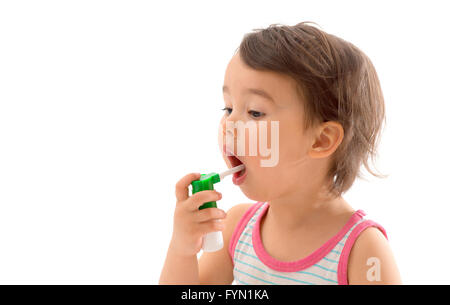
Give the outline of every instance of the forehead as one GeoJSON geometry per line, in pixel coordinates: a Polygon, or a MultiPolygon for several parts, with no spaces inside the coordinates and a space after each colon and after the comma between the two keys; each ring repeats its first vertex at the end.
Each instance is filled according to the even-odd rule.
{"type": "Polygon", "coordinates": [[[264,71],[256,70],[246,65],[241,59],[238,52],[236,53],[229,62],[226,69],[224,81],[224,85],[230,89],[230,93],[237,96],[243,93],[248,88],[255,88],[264,90],[272,96],[277,103],[284,104],[291,102],[298,99],[295,80],[284,74],[272,71],[264,71]]]}

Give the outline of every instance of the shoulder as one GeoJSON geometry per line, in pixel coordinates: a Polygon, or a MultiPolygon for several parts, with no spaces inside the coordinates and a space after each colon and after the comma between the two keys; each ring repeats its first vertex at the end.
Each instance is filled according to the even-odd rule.
{"type": "Polygon", "coordinates": [[[252,211],[252,208],[257,206],[257,203],[242,203],[234,206],[229,209],[226,214],[224,234],[224,238],[229,252],[230,256],[232,255],[231,251],[236,237],[235,232],[239,230],[238,226],[240,226],[241,220],[244,220],[245,216],[252,211]]]}
{"type": "Polygon", "coordinates": [[[251,207],[255,206],[256,203],[242,203],[236,205],[232,207],[226,212],[225,227],[224,235],[227,235],[229,241],[231,238],[233,233],[241,219],[246,215],[246,213],[250,211],[251,207]]]}
{"type": "Polygon", "coordinates": [[[351,249],[348,259],[348,267],[347,271],[349,284],[373,284],[377,285],[388,284],[401,284],[401,278],[395,261],[394,256],[387,239],[381,230],[375,226],[369,226],[359,233],[351,249]]]}
{"type": "Polygon", "coordinates": [[[238,222],[251,207],[256,205],[256,203],[240,203],[242,204],[238,204],[230,208],[227,212],[227,219],[238,222]]]}

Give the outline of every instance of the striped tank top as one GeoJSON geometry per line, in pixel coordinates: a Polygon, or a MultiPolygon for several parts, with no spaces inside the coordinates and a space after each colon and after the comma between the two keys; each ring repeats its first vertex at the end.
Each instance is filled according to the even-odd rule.
{"type": "Polygon", "coordinates": [[[233,271],[234,279],[232,284],[271,284],[275,285],[279,284],[286,285],[298,284],[313,285],[328,285],[347,284],[347,264],[350,251],[359,234],[368,227],[378,227],[387,239],[386,233],[383,227],[371,220],[364,219],[365,213],[361,210],[356,211],[341,230],[318,249],[308,256],[299,260],[286,262],[275,259],[266,252],[260,238],[260,220],[270,205],[266,202],[255,202],[245,213],[234,230],[230,241],[228,250],[233,262],[233,271]]]}

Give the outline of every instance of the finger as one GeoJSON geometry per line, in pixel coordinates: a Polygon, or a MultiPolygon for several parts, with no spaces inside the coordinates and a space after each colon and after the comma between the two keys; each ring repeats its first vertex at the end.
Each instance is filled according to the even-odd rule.
{"type": "Polygon", "coordinates": [[[209,221],[215,219],[222,219],[226,217],[226,213],[222,210],[218,208],[206,208],[196,212],[196,219],[198,222],[202,222],[209,221]]]}
{"type": "Polygon", "coordinates": [[[219,220],[212,220],[210,221],[204,222],[199,224],[199,232],[203,235],[211,232],[222,231],[224,230],[225,226],[223,222],[219,220]]]}
{"type": "Polygon", "coordinates": [[[194,194],[190,197],[188,201],[188,205],[189,209],[194,210],[192,211],[198,210],[199,207],[205,203],[208,202],[220,200],[222,197],[221,193],[218,192],[214,190],[204,190],[206,191],[201,191],[194,194]]]}
{"type": "Polygon", "coordinates": [[[200,173],[191,173],[185,176],[176,183],[175,191],[177,202],[186,200],[189,196],[189,191],[188,187],[191,183],[192,181],[197,180],[201,177],[200,173]]]}

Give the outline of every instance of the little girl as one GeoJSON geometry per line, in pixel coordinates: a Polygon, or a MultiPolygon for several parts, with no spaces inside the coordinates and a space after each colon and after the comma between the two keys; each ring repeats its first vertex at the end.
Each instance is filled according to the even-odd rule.
{"type": "MultiPolygon", "coordinates": [[[[360,174],[361,163],[373,175],[378,176],[368,167],[368,159],[375,156],[382,124],[385,118],[383,96],[377,74],[369,58],[351,43],[303,22],[293,26],[274,24],[246,35],[228,65],[225,74],[223,90],[225,105],[219,136],[226,139],[223,148],[223,157],[229,168],[244,163],[245,169],[233,177],[233,181],[253,203],[238,204],[226,212],[218,208],[197,209],[205,202],[219,200],[222,196],[216,191],[201,191],[189,197],[188,185],[201,176],[198,172],[187,175],[176,184],[176,204],[172,237],[160,279],[161,284],[400,284],[401,279],[383,227],[371,220],[366,219],[363,210],[355,210],[342,197],[360,174]],[[266,134],[265,143],[271,143],[271,152],[277,151],[276,162],[271,166],[262,166],[262,161],[268,158],[260,149],[254,154],[237,154],[239,136],[229,123],[265,122],[265,125],[256,124],[257,134],[266,134]],[[206,252],[197,260],[204,234],[219,230],[223,231],[224,247],[217,252],[206,252]],[[273,122],[277,122],[277,133],[273,133],[273,122]],[[266,125],[268,132],[261,130],[266,125]]],[[[249,147],[252,132],[245,129],[245,147],[249,147]]]]}

